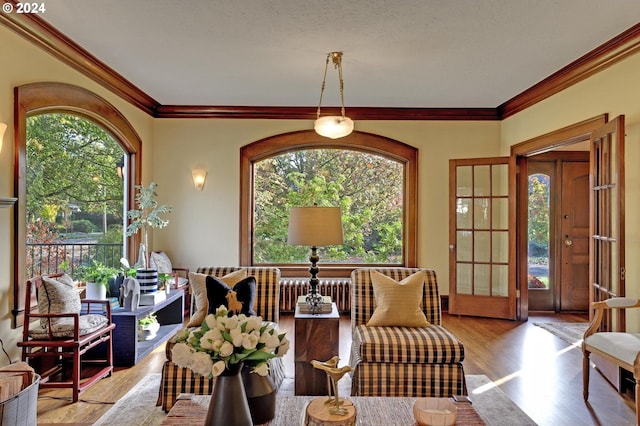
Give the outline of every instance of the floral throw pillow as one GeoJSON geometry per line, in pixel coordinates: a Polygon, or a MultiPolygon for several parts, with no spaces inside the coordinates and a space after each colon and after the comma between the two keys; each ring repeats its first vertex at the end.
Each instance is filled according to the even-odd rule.
{"type": "Polygon", "coordinates": [[[424,282],[424,271],[417,272],[399,282],[379,272],[372,270],[370,274],[377,306],[366,326],[426,327],[430,325],[421,307],[424,282]]]}
{"type": "MultiPolygon", "coordinates": [[[[81,307],[81,301],[79,293],[71,277],[66,274],[55,279],[45,276],[42,277],[42,284],[39,289],[38,296],[38,308],[40,313],[60,314],[61,313],[80,313],[81,307]]],[[[42,327],[47,327],[48,320],[43,318],[40,321],[42,327]]],[[[52,326],[64,319],[51,319],[52,326]]]]}

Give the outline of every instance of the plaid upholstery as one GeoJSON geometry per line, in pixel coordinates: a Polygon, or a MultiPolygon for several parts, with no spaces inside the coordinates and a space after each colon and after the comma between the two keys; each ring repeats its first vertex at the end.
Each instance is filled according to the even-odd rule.
{"type": "Polygon", "coordinates": [[[424,328],[394,327],[369,327],[362,325],[353,330],[353,339],[359,346],[360,358],[362,362],[399,363],[419,363],[442,364],[463,362],[464,357],[464,348],[462,344],[456,337],[441,326],[431,326],[424,328]]]}
{"type": "Polygon", "coordinates": [[[394,364],[364,363],[359,365],[358,378],[368,378],[364,380],[353,380],[351,394],[362,396],[378,396],[393,397],[408,396],[421,397],[425,396],[434,397],[449,397],[453,395],[467,394],[466,386],[462,364],[422,364],[418,369],[415,365],[407,364],[394,364]]]}
{"type": "Polygon", "coordinates": [[[279,322],[280,278],[280,269],[273,267],[199,267],[196,273],[221,277],[241,269],[247,269],[247,276],[254,276],[256,280],[256,295],[254,305],[257,315],[262,317],[265,321],[279,322]]]}
{"type": "MultiPolygon", "coordinates": [[[[171,349],[175,343],[171,338],[167,343],[165,349],[167,360],[163,367],[162,378],[157,405],[162,405],[163,410],[169,411],[174,404],[177,397],[180,393],[191,393],[199,395],[208,395],[212,392],[215,380],[201,377],[196,377],[192,370],[185,368],[180,368],[171,361],[171,349]]],[[[279,291],[280,269],[272,267],[246,267],[247,275],[256,277],[256,296],[254,306],[257,315],[261,316],[266,321],[270,321],[277,324],[279,320],[279,291]]],[[[270,369],[269,373],[277,389],[284,379],[284,366],[282,358],[272,358],[269,365],[270,369]]],[[[201,267],[197,269],[197,273],[220,277],[243,268],[239,267],[201,267]]]]}
{"type": "MultiPolygon", "coordinates": [[[[202,376],[196,376],[191,369],[179,367],[168,359],[164,364],[162,372],[162,378],[158,400],[156,405],[161,405],[164,411],[168,412],[175,403],[177,396],[181,393],[190,393],[198,395],[210,395],[214,389],[215,379],[209,379],[202,376]]],[[[283,359],[279,357],[269,360],[269,375],[272,379],[276,388],[279,388],[284,379],[285,375],[283,359]]]]}
{"type": "MultiPolygon", "coordinates": [[[[352,286],[351,313],[352,337],[353,337],[350,362],[352,369],[352,395],[365,396],[388,396],[443,397],[467,393],[462,362],[464,358],[464,348],[461,342],[451,333],[441,326],[441,312],[439,292],[435,271],[425,269],[425,283],[423,291],[422,309],[431,325],[425,328],[391,327],[367,327],[366,323],[372,315],[376,306],[370,275],[371,268],[361,268],[353,271],[351,275],[352,286]]],[[[374,268],[395,280],[399,281],[422,269],[414,268],[374,268]]]]}
{"type": "MultiPolygon", "coordinates": [[[[351,277],[352,284],[351,313],[351,317],[352,329],[357,326],[366,324],[372,315],[376,307],[374,292],[370,277],[370,272],[371,268],[362,268],[353,270],[351,277]]],[[[423,297],[422,306],[428,322],[437,326],[441,324],[441,310],[439,293],[435,271],[424,268],[425,274],[425,284],[423,290],[423,297]]],[[[422,269],[416,268],[373,268],[377,271],[392,278],[398,282],[422,269]]]]}

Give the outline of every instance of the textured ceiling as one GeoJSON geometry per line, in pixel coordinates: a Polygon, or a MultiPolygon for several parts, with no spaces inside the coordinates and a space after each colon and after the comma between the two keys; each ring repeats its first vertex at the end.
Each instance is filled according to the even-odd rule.
{"type": "MultiPolygon", "coordinates": [[[[442,108],[455,107],[496,107],[634,25],[640,21],[640,0],[370,0],[46,0],[46,11],[41,17],[163,105],[292,106],[317,106],[326,54],[331,51],[344,51],[345,106],[442,108]]],[[[339,105],[337,73],[330,67],[323,105],[339,105]]]]}

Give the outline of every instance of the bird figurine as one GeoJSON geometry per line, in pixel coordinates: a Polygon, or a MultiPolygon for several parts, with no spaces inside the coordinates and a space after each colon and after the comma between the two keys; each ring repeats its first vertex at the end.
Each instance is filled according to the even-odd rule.
{"type": "MultiPolygon", "coordinates": [[[[311,362],[315,368],[322,369],[321,366],[332,368],[336,368],[340,360],[338,356],[334,356],[328,360],[323,362],[319,361],[315,361],[315,360],[311,362]]],[[[330,377],[327,373],[327,384],[328,398],[325,403],[329,404],[333,402],[332,393],[332,389],[331,384],[330,377]]]]}
{"type": "Polygon", "coordinates": [[[353,369],[348,365],[342,367],[338,367],[339,358],[335,356],[325,362],[314,360],[310,363],[316,368],[322,370],[327,374],[329,399],[328,402],[333,404],[329,411],[334,414],[341,415],[347,414],[347,411],[341,406],[344,400],[340,400],[338,390],[338,381],[348,372],[353,369]]]}

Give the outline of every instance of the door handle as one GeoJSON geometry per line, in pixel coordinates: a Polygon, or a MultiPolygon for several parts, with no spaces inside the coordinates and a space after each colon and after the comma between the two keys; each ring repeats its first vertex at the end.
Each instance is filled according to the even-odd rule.
{"type": "Polygon", "coordinates": [[[564,242],[565,246],[569,247],[570,246],[574,243],[573,242],[569,237],[569,235],[565,235],[565,239],[564,242]]]}
{"type": "Polygon", "coordinates": [[[450,244],[449,247],[450,252],[452,252],[453,253],[455,249],[455,245],[454,244],[450,244]]]}

